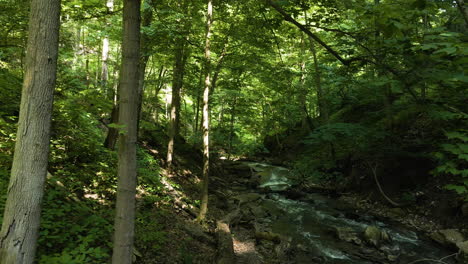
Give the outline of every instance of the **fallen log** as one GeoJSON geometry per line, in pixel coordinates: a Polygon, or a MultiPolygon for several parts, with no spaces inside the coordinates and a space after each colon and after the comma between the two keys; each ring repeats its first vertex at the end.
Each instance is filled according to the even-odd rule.
{"type": "Polygon", "coordinates": [[[216,228],[215,232],[218,245],[216,261],[217,264],[236,264],[236,257],[234,251],[234,247],[231,233],[229,225],[233,220],[237,218],[240,212],[239,206],[235,211],[231,212],[222,219],[216,222],[216,228]]]}

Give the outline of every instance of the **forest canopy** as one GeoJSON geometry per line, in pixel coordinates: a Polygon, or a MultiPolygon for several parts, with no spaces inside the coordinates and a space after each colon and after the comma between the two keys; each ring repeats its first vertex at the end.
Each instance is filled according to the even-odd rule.
{"type": "Polygon", "coordinates": [[[5,249],[13,198],[16,176],[39,180],[33,200],[37,200],[37,226],[37,253],[31,255],[39,263],[106,263],[112,256],[112,222],[120,216],[135,220],[135,247],[126,244],[129,258],[152,259],[170,236],[159,222],[165,209],[152,210],[176,201],[168,187],[178,190],[186,183],[194,196],[187,200],[200,222],[213,218],[209,203],[212,192],[208,177],[223,178],[223,161],[260,160],[282,165],[293,171],[297,190],[313,184],[331,186],[338,192],[370,193],[374,189],[382,201],[398,207],[417,200],[421,193],[452,199],[451,210],[443,213],[446,217],[466,215],[468,196],[468,8],[464,0],[268,0],[262,1],[190,0],[81,0],[0,0],[0,210],[6,210],[0,240],[0,263],[5,249]],[[133,190],[123,201],[136,200],[136,216],[115,212],[118,190],[133,190]],[[26,132],[36,128],[36,124],[46,127],[28,142],[26,132]],[[29,175],[21,168],[42,160],[38,170],[31,165],[29,175]],[[50,96],[36,103],[45,92],[33,92],[48,87],[50,96]],[[41,151],[31,142],[43,142],[41,151]],[[121,186],[125,176],[133,181],[121,186]]]}

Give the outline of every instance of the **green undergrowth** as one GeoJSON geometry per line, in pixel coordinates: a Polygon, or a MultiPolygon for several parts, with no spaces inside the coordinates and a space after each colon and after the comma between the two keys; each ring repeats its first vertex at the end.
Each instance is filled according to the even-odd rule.
{"type": "MultiPolygon", "coordinates": [[[[101,111],[106,106],[89,103],[89,94],[73,94],[63,93],[57,97],[54,108],[48,178],[43,201],[37,259],[38,264],[61,264],[108,263],[112,252],[112,237],[114,216],[117,164],[116,152],[103,147],[105,131],[99,120],[101,111]]],[[[159,175],[160,171],[158,162],[144,149],[139,147],[137,152],[139,195],[136,225],[136,237],[137,251],[157,251],[165,240],[165,234],[160,223],[155,220],[154,203],[168,199],[164,194],[159,175]]],[[[9,109],[1,109],[10,111],[0,116],[0,209],[3,213],[12,160],[15,140],[16,120],[9,109]]]]}

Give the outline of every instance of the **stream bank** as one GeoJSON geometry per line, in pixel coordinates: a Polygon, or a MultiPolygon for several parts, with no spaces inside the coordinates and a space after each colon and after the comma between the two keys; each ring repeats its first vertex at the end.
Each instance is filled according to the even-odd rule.
{"type": "Polygon", "coordinates": [[[229,223],[233,237],[233,244],[238,263],[409,263],[425,259],[450,263],[456,263],[455,248],[447,249],[431,240],[428,234],[419,231],[411,226],[404,225],[390,218],[365,212],[352,203],[352,196],[330,199],[324,189],[323,193],[315,192],[303,193],[291,190],[287,179],[288,169],[259,163],[237,162],[225,162],[223,178],[213,176],[212,183],[214,195],[212,205],[220,209],[217,214],[237,212],[229,223]]]}

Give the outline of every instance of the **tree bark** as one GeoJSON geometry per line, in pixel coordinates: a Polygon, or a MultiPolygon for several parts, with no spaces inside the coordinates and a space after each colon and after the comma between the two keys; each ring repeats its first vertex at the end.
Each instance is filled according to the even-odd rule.
{"type": "Polygon", "coordinates": [[[203,166],[202,189],[200,211],[197,220],[202,221],[205,219],[208,207],[208,201],[209,167],[210,162],[209,147],[210,112],[209,109],[209,95],[211,84],[211,79],[210,75],[211,67],[210,51],[211,41],[211,33],[213,11],[212,0],[208,0],[206,18],[206,27],[205,50],[204,59],[205,57],[205,83],[203,99],[203,166]]]}
{"type": "MultiPolygon", "coordinates": [[[[114,127],[109,127],[108,125],[108,132],[106,138],[104,142],[104,147],[108,148],[109,149],[114,150],[118,137],[118,129],[114,127]]],[[[114,105],[112,109],[111,115],[111,119],[110,123],[113,124],[117,124],[119,119],[119,110],[118,105],[114,105]]]]}
{"type": "Polygon", "coordinates": [[[135,204],[137,169],[136,155],[137,133],[138,101],[139,71],[140,27],[140,0],[124,0],[123,17],[122,67],[120,80],[119,123],[124,126],[119,135],[118,172],[117,198],[114,228],[114,242],[112,260],[112,264],[131,264],[133,256],[134,224],[135,218],[135,204]]]}
{"type": "Polygon", "coordinates": [[[16,144],[2,227],[0,233],[0,263],[9,264],[30,264],[34,261],[39,231],[41,207],[44,186],[47,170],[51,121],[53,101],[53,93],[56,81],[56,75],[58,51],[59,21],[61,0],[32,0],[31,5],[29,23],[29,34],[26,57],[26,69],[23,84],[16,144]]]}

